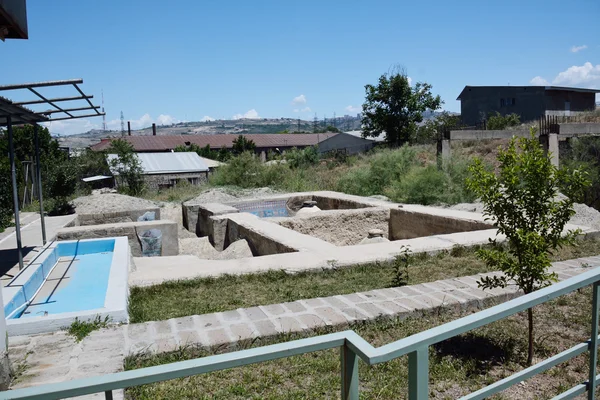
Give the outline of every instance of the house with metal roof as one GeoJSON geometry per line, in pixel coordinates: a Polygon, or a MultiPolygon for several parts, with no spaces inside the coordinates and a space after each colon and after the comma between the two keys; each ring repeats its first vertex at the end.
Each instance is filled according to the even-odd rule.
{"type": "Polygon", "coordinates": [[[570,116],[578,113],[595,109],[595,97],[600,90],[579,88],[552,86],[465,86],[457,99],[461,101],[461,120],[466,125],[476,125],[488,117],[490,113],[498,112],[502,115],[517,113],[523,122],[536,120],[543,116],[549,115],[562,116],[570,116]]]}
{"type": "MultiPolygon", "coordinates": [[[[137,155],[140,161],[146,185],[152,188],[166,188],[171,187],[182,181],[186,181],[194,185],[205,183],[208,179],[209,168],[199,155],[194,152],[168,152],[164,153],[138,153],[137,155]]],[[[107,154],[107,160],[110,167],[113,163],[113,160],[117,159],[117,154],[107,154]]],[[[111,172],[117,177],[119,173],[117,168],[111,168],[111,172]]]]}

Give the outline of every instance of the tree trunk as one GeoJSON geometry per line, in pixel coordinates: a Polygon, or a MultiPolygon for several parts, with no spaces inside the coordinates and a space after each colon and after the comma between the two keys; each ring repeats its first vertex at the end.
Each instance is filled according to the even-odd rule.
{"type": "Polygon", "coordinates": [[[533,310],[534,309],[530,308],[527,310],[528,316],[528,351],[527,366],[531,366],[533,361],[534,347],[534,338],[533,315],[533,310]]]}

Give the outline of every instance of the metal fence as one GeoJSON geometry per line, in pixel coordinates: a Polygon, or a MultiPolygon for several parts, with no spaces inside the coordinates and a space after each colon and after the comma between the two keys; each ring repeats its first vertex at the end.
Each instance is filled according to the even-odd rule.
{"type": "Polygon", "coordinates": [[[597,359],[600,282],[600,268],[596,268],[564,281],[527,295],[377,348],[373,347],[352,330],[246,350],[135,370],[37,387],[1,392],[0,399],[57,399],[104,392],[106,399],[112,399],[112,391],[125,388],[222,370],[334,348],[340,348],[341,366],[341,399],[359,399],[359,386],[358,363],[359,358],[369,365],[387,362],[408,354],[409,371],[408,390],[409,400],[423,400],[429,397],[429,346],[512,315],[589,285],[593,285],[591,339],[468,395],[462,398],[472,400],[486,398],[586,352],[590,355],[588,380],[577,385],[559,395],[554,399],[570,399],[587,392],[587,399],[595,399],[596,386],[599,379],[596,369],[597,359]]]}

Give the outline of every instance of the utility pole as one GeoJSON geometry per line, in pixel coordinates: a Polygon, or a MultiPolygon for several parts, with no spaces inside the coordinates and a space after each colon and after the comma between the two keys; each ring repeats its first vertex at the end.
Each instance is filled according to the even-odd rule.
{"type": "Polygon", "coordinates": [[[121,134],[123,138],[125,135],[125,130],[124,115],[122,110],[120,115],[121,127],[121,134]]]}

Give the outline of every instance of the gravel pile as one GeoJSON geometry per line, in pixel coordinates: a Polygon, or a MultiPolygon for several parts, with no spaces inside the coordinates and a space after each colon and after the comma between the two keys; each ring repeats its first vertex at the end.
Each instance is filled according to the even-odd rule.
{"type": "MultiPolygon", "coordinates": [[[[574,206],[576,213],[569,222],[572,224],[584,226],[600,230],[600,212],[597,210],[584,204],[575,203],[574,206]]],[[[483,211],[483,207],[482,203],[460,203],[449,207],[451,209],[455,210],[482,213],[483,211]]]]}
{"type": "Polygon", "coordinates": [[[77,213],[82,214],[95,214],[107,212],[127,211],[146,208],[157,207],[157,203],[147,200],[120,194],[112,193],[106,193],[104,194],[98,194],[76,198],[73,201],[77,213]]]}
{"type": "Polygon", "coordinates": [[[259,198],[267,197],[274,194],[278,194],[278,192],[270,188],[266,187],[264,188],[250,189],[215,188],[206,190],[198,196],[186,202],[187,203],[223,203],[230,202],[242,199],[259,198]]]}

